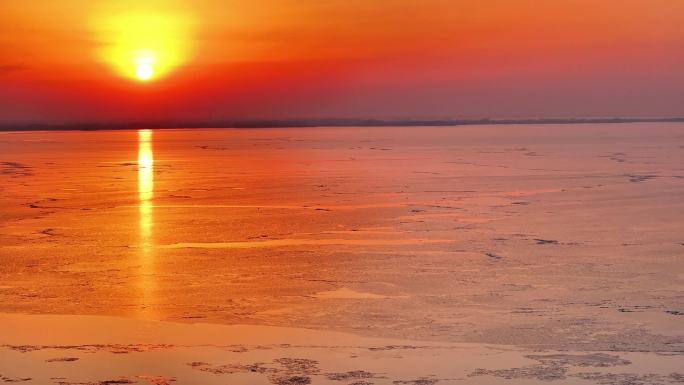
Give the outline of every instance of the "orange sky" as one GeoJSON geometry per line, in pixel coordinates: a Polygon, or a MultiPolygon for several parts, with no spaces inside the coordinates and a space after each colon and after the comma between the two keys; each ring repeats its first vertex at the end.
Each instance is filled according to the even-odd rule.
{"type": "Polygon", "coordinates": [[[667,116],[684,115],[684,2],[677,0],[352,0],[171,1],[3,0],[0,4],[0,123],[19,121],[86,121],[167,119],[302,118],[333,117],[422,118],[642,116],[667,116]],[[147,45],[153,46],[156,74],[148,81],[136,80],[134,60],[127,53],[147,45]]]}

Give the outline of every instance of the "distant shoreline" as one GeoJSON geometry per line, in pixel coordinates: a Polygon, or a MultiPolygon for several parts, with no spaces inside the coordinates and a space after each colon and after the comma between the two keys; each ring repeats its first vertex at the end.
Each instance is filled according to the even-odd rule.
{"type": "Polygon", "coordinates": [[[449,126],[478,125],[557,124],[608,124],[631,123],[679,123],[684,122],[684,116],[674,118],[580,118],[572,119],[556,118],[534,119],[418,119],[385,120],[381,119],[302,119],[280,120],[243,120],[221,121],[182,121],[166,122],[160,121],[115,123],[111,122],[75,123],[62,123],[50,124],[42,123],[20,124],[0,124],[0,131],[55,131],[62,130],[85,131],[108,130],[126,130],[143,128],[150,129],[207,128],[284,128],[307,127],[337,127],[354,126],[358,127],[423,126],[449,126]]]}

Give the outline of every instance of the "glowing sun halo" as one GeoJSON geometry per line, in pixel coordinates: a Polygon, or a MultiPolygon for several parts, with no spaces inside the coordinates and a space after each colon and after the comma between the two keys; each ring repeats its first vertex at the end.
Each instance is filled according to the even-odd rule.
{"type": "Polygon", "coordinates": [[[102,60],[113,67],[120,76],[145,82],[163,77],[187,61],[189,54],[190,30],[190,22],[187,18],[178,14],[171,14],[164,12],[153,12],[147,11],[109,16],[95,23],[103,41],[107,41],[100,52],[100,56],[102,60]]]}

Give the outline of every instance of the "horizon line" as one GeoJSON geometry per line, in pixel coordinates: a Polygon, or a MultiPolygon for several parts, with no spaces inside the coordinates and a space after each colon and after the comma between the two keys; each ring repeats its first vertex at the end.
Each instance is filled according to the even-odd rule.
{"type": "Polygon", "coordinates": [[[0,123],[0,131],[22,131],[67,130],[92,131],[99,130],[121,130],[141,128],[156,129],[203,128],[284,128],[307,127],[340,127],[349,126],[372,127],[409,126],[449,126],[472,125],[556,124],[637,123],[673,123],[684,122],[684,117],[619,117],[607,118],[519,118],[497,119],[484,118],[478,119],[415,119],[335,118],[313,119],[245,119],[223,120],[158,120],[114,122],[77,122],[41,123],[37,122],[27,123],[0,123]]]}

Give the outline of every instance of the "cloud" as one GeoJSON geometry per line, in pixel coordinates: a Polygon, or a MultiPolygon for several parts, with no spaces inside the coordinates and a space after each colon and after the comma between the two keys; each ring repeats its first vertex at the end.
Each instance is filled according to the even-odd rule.
{"type": "Polygon", "coordinates": [[[0,64],[0,76],[9,75],[16,72],[27,70],[29,69],[29,67],[24,65],[8,64],[0,64]]]}

